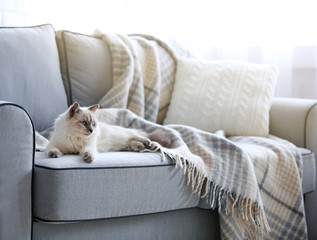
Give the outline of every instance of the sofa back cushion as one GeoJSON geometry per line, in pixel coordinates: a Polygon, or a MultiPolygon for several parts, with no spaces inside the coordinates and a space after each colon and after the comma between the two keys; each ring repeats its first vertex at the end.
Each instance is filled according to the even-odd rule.
{"type": "Polygon", "coordinates": [[[99,102],[99,101],[112,86],[112,67],[111,56],[107,45],[104,41],[97,37],[66,31],[57,31],[57,41],[61,65],[62,76],[67,93],[69,105],[75,101],[84,106],[88,106],[99,102]]]}
{"type": "Polygon", "coordinates": [[[33,27],[18,27],[14,28],[4,27],[0,27],[0,79],[1,83],[0,92],[0,99],[13,102],[19,104],[27,110],[31,117],[37,130],[41,131],[52,126],[56,117],[61,113],[67,109],[67,101],[66,94],[61,77],[59,60],[57,47],[55,39],[55,31],[52,25],[42,25],[33,27]]]}

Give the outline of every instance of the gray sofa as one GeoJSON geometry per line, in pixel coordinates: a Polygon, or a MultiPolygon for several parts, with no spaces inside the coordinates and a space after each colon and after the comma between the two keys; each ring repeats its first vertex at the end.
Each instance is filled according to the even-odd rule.
{"type": "MultiPolygon", "coordinates": [[[[54,240],[60,239],[220,239],[218,212],[205,208],[197,195],[193,194],[184,177],[171,163],[162,160],[158,153],[138,153],[128,152],[99,154],[98,158],[103,159],[99,165],[90,165],[78,160],[79,156],[68,156],[52,161],[41,152],[35,152],[35,130],[40,132],[52,126],[56,117],[65,110],[75,99],[82,105],[94,104],[111,86],[111,58],[107,45],[97,37],[83,35],[66,31],[55,31],[51,24],[32,27],[18,28],[0,28],[0,131],[1,135],[0,154],[0,239],[36,239],[54,240]]],[[[270,133],[290,141],[300,148],[304,164],[302,185],[304,196],[309,239],[317,239],[317,217],[316,168],[314,153],[317,153],[317,100],[275,98],[270,111],[270,133]]]]}

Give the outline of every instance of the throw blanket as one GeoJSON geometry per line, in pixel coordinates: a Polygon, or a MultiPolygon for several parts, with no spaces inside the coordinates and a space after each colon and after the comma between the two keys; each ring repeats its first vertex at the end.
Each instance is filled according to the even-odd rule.
{"type": "Polygon", "coordinates": [[[116,125],[133,128],[140,128],[148,132],[160,129],[169,133],[173,143],[170,148],[164,148],[154,142],[148,151],[160,151],[163,157],[167,157],[182,169],[193,192],[197,194],[206,201],[210,208],[219,210],[222,239],[255,239],[259,238],[268,239],[302,239],[307,237],[301,185],[301,170],[302,166],[301,157],[295,146],[288,142],[272,136],[267,138],[247,137],[233,137],[228,139],[211,133],[204,132],[194,128],[179,125],[163,126],[156,123],[163,123],[169,103],[173,89],[175,71],[177,63],[177,57],[180,49],[172,49],[165,43],[153,37],[140,35],[130,36],[97,33],[109,46],[112,58],[113,76],[113,87],[98,103],[104,108],[97,112],[99,120],[116,125]]]}
{"type": "Polygon", "coordinates": [[[218,208],[220,214],[221,232],[223,239],[254,239],[258,238],[275,239],[302,239],[307,237],[306,225],[301,187],[301,173],[302,165],[301,156],[294,145],[272,136],[268,138],[246,137],[235,137],[227,139],[186,126],[161,126],[153,122],[162,123],[165,117],[173,89],[177,57],[189,54],[181,48],[175,48],[171,49],[169,45],[153,37],[144,35],[125,36],[95,32],[108,44],[112,56],[113,72],[113,87],[99,102],[102,107],[128,109],[132,111],[111,109],[99,111],[101,120],[125,127],[140,128],[148,132],[159,128],[169,132],[174,143],[172,148],[167,149],[153,143],[152,151],[160,150],[162,154],[170,157],[178,167],[182,167],[193,192],[204,198],[212,209],[218,208]]]}
{"type": "Polygon", "coordinates": [[[190,127],[182,125],[171,125],[163,126],[146,120],[125,109],[113,109],[109,108],[98,110],[97,116],[100,121],[129,128],[141,129],[149,133],[159,129],[170,135],[173,145],[166,149],[153,141],[151,148],[144,151],[161,152],[163,157],[168,157],[176,166],[181,168],[193,193],[197,194],[206,201],[210,208],[218,210],[220,216],[221,232],[222,239],[303,239],[307,237],[300,178],[302,165],[301,156],[294,145],[286,141],[273,136],[267,138],[253,137],[232,137],[228,139],[222,136],[209,133],[190,127]]]}
{"type": "Polygon", "coordinates": [[[127,108],[139,116],[143,117],[148,120],[159,123],[162,123],[165,117],[173,89],[176,65],[177,52],[180,52],[182,56],[190,56],[190,54],[181,48],[178,47],[173,51],[163,42],[153,37],[142,35],[130,36],[110,34],[101,34],[98,30],[94,33],[100,36],[108,44],[112,58],[113,86],[99,102],[100,106],[104,108],[127,108]]]}

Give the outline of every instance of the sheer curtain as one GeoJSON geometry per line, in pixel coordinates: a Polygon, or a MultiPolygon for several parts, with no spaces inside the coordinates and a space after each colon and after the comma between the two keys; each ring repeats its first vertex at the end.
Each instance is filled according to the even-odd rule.
{"type": "Polygon", "coordinates": [[[287,1],[279,0],[274,1],[270,0],[265,1],[247,0],[236,1],[225,0],[217,2],[212,1],[205,5],[206,8],[203,13],[197,32],[201,32],[195,40],[188,39],[184,44],[194,50],[201,58],[214,60],[231,59],[267,64],[276,64],[279,68],[279,75],[276,87],[275,96],[288,97],[311,98],[317,98],[317,15],[315,12],[317,5],[317,1],[302,0],[304,1],[291,0],[287,1]]]}
{"type": "Polygon", "coordinates": [[[279,74],[275,92],[275,96],[286,97],[313,98],[317,98],[317,46],[296,46],[295,44],[292,46],[258,46],[234,47],[230,46],[224,47],[215,46],[209,49],[202,57],[206,59],[217,60],[229,59],[240,60],[257,63],[268,64],[276,64],[279,68],[279,74]]]}
{"type": "Polygon", "coordinates": [[[186,0],[89,0],[0,0],[0,6],[2,18],[6,16],[5,8],[1,6],[9,5],[11,10],[13,2],[20,13],[28,18],[27,25],[52,23],[57,30],[63,29],[90,34],[97,28],[103,31],[121,33],[144,33],[166,38],[172,38],[187,48],[197,56],[208,60],[225,59],[233,59],[260,63],[277,64],[279,68],[279,76],[275,96],[310,98],[317,98],[317,25],[316,0],[186,0]]]}

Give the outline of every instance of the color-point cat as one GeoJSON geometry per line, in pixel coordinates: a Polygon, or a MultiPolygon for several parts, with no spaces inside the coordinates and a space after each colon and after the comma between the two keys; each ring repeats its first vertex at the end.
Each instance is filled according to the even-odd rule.
{"type": "MultiPolygon", "coordinates": [[[[88,107],[80,107],[79,103],[74,103],[66,112],[62,114],[56,119],[54,129],[49,143],[45,150],[49,157],[54,158],[60,157],[64,154],[78,154],[83,156],[84,161],[88,163],[92,162],[97,151],[100,152],[125,150],[132,151],[141,151],[151,146],[151,141],[146,133],[140,130],[124,128],[123,127],[110,125],[102,122],[98,122],[94,113],[99,107],[99,105],[95,105],[88,107]]],[[[160,140],[162,134],[158,132],[158,133],[151,134],[155,140],[160,140]]],[[[165,146],[169,145],[169,139],[161,139],[165,146]]]]}

